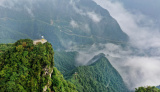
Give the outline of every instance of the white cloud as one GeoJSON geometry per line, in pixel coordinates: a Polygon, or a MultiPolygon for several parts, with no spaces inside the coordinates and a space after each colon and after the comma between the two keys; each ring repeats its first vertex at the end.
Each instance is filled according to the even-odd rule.
{"type": "Polygon", "coordinates": [[[34,17],[34,15],[31,8],[30,8],[26,6],[25,7],[25,8],[30,16],[33,17],[34,17]]]}
{"type": "MultiPolygon", "coordinates": [[[[80,14],[84,16],[86,16],[86,13],[82,10],[76,7],[76,1],[70,0],[70,6],[71,4],[76,13],[80,14]]],[[[77,2],[79,2],[78,0],[77,2]]]]}
{"type": "Polygon", "coordinates": [[[79,26],[77,22],[73,20],[72,21],[71,19],[70,24],[73,28],[78,28],[79,26]]]}
{"type": "Polygon", "coordinates": [[[159,75],[160,69],[159,67],[160,63],[160,57],[155,57],[141,56],[135,55],[135,52],[133,51],[128,47],[124,48],[118,45],[112,44],[113,43],[109,43],[105,44],[94,44],[90,47],[89,47],[84,50],[80,50],[78,49],[79,54],[76,59],[77,61],[77,65],[86,65],[90,59],[91,60],[95,55],[97,55],[100,53],[104,53],[109,60],[112,65],[116,68],[123,78],[123,79],[131,90],[133,90],[138,87],[142,86],[146,86],[150,85],[151,86],[155,86],[160,84],[160,79],[159,81],[160,73],[159,75]]]}
{"type": "Polygon", "coordinates": [[[34,15],[32,11],[33,2],[34,3],[38,0],[0,0],[0,6],[6,8],[18,11],[22,11],[23,9],[22,8],[26,9],[26,10],[31,17],[34,17],[34,15]]]}
{"type": "Polygon", "coordinates": [[[17,1],[19,0],[1,0],[0,2],[0,6],[7,8],[13,9],[11,8],[15,7],[15,3],[19,2],[17,1]]]}
{"type": "Polygon", "coordinates": [[[141,56],[143,57],[137,56],[126,56],[126,58],[122,58],[108,57],[108,58],[114,66],[120,73],[124,80],[127,84],[130,89],[132,89],[142,86],[149,86],[147,85],[154,86],[159,85],[160,83],[159,77],[160,77],[159,71],[160,71],[159,65],[160,63],[160,58],[156,57],[147,57],[141,56]]]}
{"type": "Polygon", "coordinates": [[[91,31],[89,25],[88,24],[84,24],[84,26],[83,24],[81,28],[85,27],[83,28],[85,29],[81,29],[83,30],[87,33],[91,33],[89,32],[91,31]]]}
{"type": "Polygon", "coordinates": [[[92,19],[92,21],[97,23],[101,21],[101,19],[102,19],[100,15],[99,15],[94,12],[87,12],[88,17],[91,19],[92,19]]]}
{"type": "Polygon", "coordinates": [[[114,2],[110,0],[93,0],[102,7],[106,9],[110,12],[111,16],[115,18],[117,20],[121,27],[123,31],[129,35],[130,39],[130,43],[138,48],[145,49],[146,49],[154,47],[160,47],[160,44],[158,44],[160,41],[160,33],[158,28],[155,28],[155,23],[150,19],[146,16],[142,14],[139,13],[133,14],[124,8],[123,6],[124,5],[119,2],[114,2]]]}
{"type": "MultiPolygon", "coordinates": [[[[111,16],[115,18],[118,22],[122,29],[130,38],[130,42],[133,47],[138,49],[138,53],[134,53],[134,51],[130,51],[125,54],[121,53],[111,53],[114,55],[110,55],[113,57],[108,57],[112,63],[120,73],[125,81],[131,89],[133,89],[139,86],[144,86],[148,85],[155,86],[160,84],[160,79],[159,81],[160,73],[159,75],[160,69],[159,67],[160,63],[160,57],[159,59],[160,51],[160,34],[159,29],[155,27],[156,24],[148,17],[138,12],[133,14],[123,7],[123,4],[117,1],[107,0],[94,0],[96,3],[105,9],[106,9],[110,12],[111,16]],[[142,53],[145,55],[145,54],[148,56],[140,56],[137,54],[142,53]]],[[[119,48],[120,52],[124,51],[123,49],[119,48]]]]}
{"type": "Polygon", "coordinates": [[[83,50],[75,49],[75,48],[73,49],[79,52],[79,57],[78,55],[77,60],[78,64],[83,65],[87,64],[90,59],[94,57],[94,56],[99,54],[100,53],[105,53],[103,54],[118,58],[121,57],[126,57],[126,55],[128,55],[132,54],[132,51],[131,51],[127,49],[126,50],[121,47],[121,46],[110,43],[106,43],[108,44],[94,44],[90,47],[88,47],[83,50]]]}
{"type": "Polygon", "coordinates": [[[93,22],[97,23],[101,21],[102,18],[103,17],[97,14],[93,11],[89,11],[85,12],[85,11],[76,7],[76,3],[80,1],[76,1],[70,0],[70,6],[71,4],[73,8],[76,12],[77,13],[81,15],[89,17],[93,22]]]}

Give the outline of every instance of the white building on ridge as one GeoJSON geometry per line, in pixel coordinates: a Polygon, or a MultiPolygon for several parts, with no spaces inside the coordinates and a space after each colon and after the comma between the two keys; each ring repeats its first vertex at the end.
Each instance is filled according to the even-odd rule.
{"type": "Polygon", "coordinates": [[[43,38],[45,37],[43,36],[42,35],[42,39],[38,39],[33,41],[33,44],[36,45],[38,43],[42,43],[43,44],[47,42],[47,40],[43,38]]]}

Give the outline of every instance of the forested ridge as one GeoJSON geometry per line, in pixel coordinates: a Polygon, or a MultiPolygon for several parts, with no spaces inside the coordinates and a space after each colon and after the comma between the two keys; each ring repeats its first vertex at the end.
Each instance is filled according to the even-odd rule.
{"type": "Polygon", "coordinates": [[[44,91],[51,92],[49,91],[62,92],[76,92],[75,90],[75,86],[72,84],[63,79],[63,78],[62,74],[60,77],[58,70],[54,68],[54,60],[53,56],[54,54],[53,49],[51,44],[47,42],[43,44],[39,43],[37,45],[33,45],[33,41],[29,39],[21,39],[23,40],[19,40],[13,44],[6,45],[2,44],[0,49],[1,51],[0,58],[0,92],[40,92],[44,91]],[[52,74],[52,77],[50,77],[50,74],[52,74]],[[6,50],[2,50],[3,48],[6,50]]]}
{"type": "MultiPolygon", "coordinates": [[[[96,62],[92,62],[88,65],[84,66],[77,66],[75,65],[76,57],[78,54],[78,52],[54,51],[56,52],[54,52],[51,44],[47,42],[43,44],[39,43],[36,45],[34,45],[32,40],[28,39],[22,39],[20,40],[19,40],[13,44],[0,44],[0,92],[45,92],[43,91],[50,92],[52,91],[57,92],[129,92],[129,91],[118,72],[112,66],[104,54],[100,54],[92,58],[91,60],[97,58],[96,62]],[[55,57],[55,62],[54,60],[55,57]]],[[[135,89],[135,92],[160,92],[159,88],[147,86],[149,87],[140,87],[135,89]]]]}
{"type": "Polygon", "coordinates": [[[90,65],[86,66],[81,66],[79,67],[75,66],[75,60],[78,53],[78,52],[55,51],[55,56],[51,44],[47,42],[48,43],[42,44],[40,43],[36,45],[33,45],[33,41],[28,39],[23,39],[25,40],[20,40],[13,44],[1,44],[0,50],[2,51],[0,56],[1,58],[0,66],[1,64],[0,73],[0,80],[4,80],[0,82],[0,91],[4,92],[5,91],[10,91],[12,90],[14,92],[18,90],[19,91],[34,91],[41,92],[46,85],[48,85],[47,91],[64,92],[76,92],[77,89],[80,92],[102,92],[111,91],[116,92],[124,90],[128,90],[125,86],[122,79],[118,73],[111,65],[107,59],[102,54],[101,58],[94,63],[90,65]],[[42,76],[45,74],[44,68],[48,66],[49,72],[53,72],[52,73],[51,79],[49,75],[42,76]],[[57,69],[57,68],[63,73],[65,78],[63,78],[63,76],[57,69]],[[53,57],[54,55],[55,60],[54,62],[53,57]],[[55,65],[57,67],[51,67],[55,65]],[[50,80],[49,84],[48,84],[48,80],[50,80]],[[105,67],[100,67],[103,66],[105,67]]]}
{"type": "Polygon", "coordinates": [[[129,91],[126,86],[118,72],[112,66],[109,62],[107,58],[104,56],[103,56],[100,58],[94,63],[90,65],[86,66],[80,66],[76,68],[71,72],[72,76],[68,78],[70,81],[76,85],[78,91],[81,92],[127,92],[129,91]]]}

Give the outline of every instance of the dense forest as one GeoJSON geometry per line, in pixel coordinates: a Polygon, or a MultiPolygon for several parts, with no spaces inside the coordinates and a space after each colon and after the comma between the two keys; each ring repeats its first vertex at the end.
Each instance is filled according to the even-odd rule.
{"type": "Polygon", "coordinates": [[[0,54],[2,54],[3,53],[11,47],[12,47],[12,44],[0,44],[0,54]]]}
{"type": "Polygon", "coordinates": [[[119,74],[116,70],[110,63],[108,59],[107,59],[103,53],[101,53],[95,56],[91,59],[89,64],[84,66],[77,66],[76,62],[76,57],[78,54],[78,52],[73,52],[56,51],[55,54],[54,59],[55,57],[55,65],[62,73],[66,79],[76,85],[76,89],[80,92],[117,92],[128,92],[128,90],[123,80],[119,74]],[[94,61],[96,62],[92,62],[92,60],[94,61]]]}
{"type": "Polygon", "coordinates": [[[54,53],[51,44],[47,42],[43,44],[39,43],[36,45],[34,45],[32,40],[28,39],[22,39],[24,40],[19,40],[13,44],[6,45],[2,44],[0,46],[1,46],[0,51],[1,49],[0,62],[0,92],[40,92],[45,91],[49,92],[52,90],[57,92],[63,90],[65,90],[65,92],[75,92],[75,88],[74,85],[64,80],[62,74],[60,77],[58,70],[57,71],[55,67],[54,69],[54,62],[53,57],[54,53]],[[50,76],[52,73],[52,77],[50,76]],[[56,78],[59,77],[59,79],[56,78]],[[63,85],[60,84],[63,83],[63,85]]]}
{"type": "Polygon", "coordinates": [[[69,80],[77,86],[77,90],[80,92],[127,92],[129,91],[126,86],[118,72],[112,66],[109,62],[107,58],[102,54],[100,54],[101,56],[96,62],[90,65],[86,66],[80,66],[76,68],[71,72],[72,76],[68,78],[69,80]]]}
{"type": "MultiPolygon", "coordinates": [[[[76,66],[75,59],[78,54],[78,52],[74,52],[56,51],[54,52],[51,44],[47,42],[43,44],[41,43],[34,45],[32,40],[28,39],[23,39],[19,40],[13,44],[0,44],[0,92],[43,92],[41,91],[50,92],[52,91],[57,92],[129,92],[129,91],[118,72],[112,66],[108,60],[103,53],[99,54],[91,59],[88,65],[84,66],[76,66]],[[96,62],[92,62],[95,58],[96,62]]],[[[135,92],[160,92],[159,88],[147,86],[149,87],[140,87],[135,89],[135,92]]]]}
{"type": "Polygon", "coordinates": [[[160,89],[159,89],[154,86],[153,87],[149,86],[147,87],[140,87],[135,89],[135,92],[160,92],[160,89]]]}

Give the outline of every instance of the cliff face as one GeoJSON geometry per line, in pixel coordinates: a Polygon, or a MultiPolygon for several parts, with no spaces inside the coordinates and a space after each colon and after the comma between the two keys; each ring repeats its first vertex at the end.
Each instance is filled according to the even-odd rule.
{"type": "Polygon", "coordinates": [[[50,89],[51,83],[52,85],[51,76],[53,72],[53,66],[52,68],[48,67],[46,67],[43,69],[44,73],[43,76],[48,76],[49,74],[49,78],[48,82],[43,89],[43,92],[47,92],[47,89],[50,89]]]}

